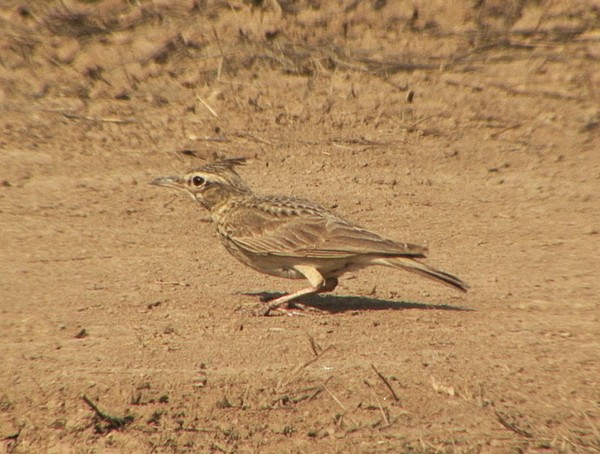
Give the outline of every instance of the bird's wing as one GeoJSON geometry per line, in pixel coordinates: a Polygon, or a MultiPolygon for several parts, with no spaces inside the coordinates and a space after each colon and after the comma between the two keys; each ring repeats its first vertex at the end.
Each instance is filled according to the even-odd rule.
{"type": "Polygon", "coordinates": [[[275,213],[262,210],[255,206],[251,209],[237,210],[234,215],[237,219],[230,218],[221,232],[240,248],[251,253],[261,255],[286,256],[309,258],[341,258],[359,255],[424,257],[428,249],[421,246],[392,241],[343,220],[323,209],[315,210],[279,210],[275,213]]]}
{"type": "Polygon", "coordinates": [[[406,243],[401,243],[387,239],[377,234],[360,227],[353,225],[338,219],[328,221],[327,228],[327,233],[315,247],[306,246],[298,251],[305,254],[317,256],[322,255],[326,255],[331,253],[353,255],[367,254],[391,256],[418,257],[424,257],[427,252],[427,248],[422,246],[406,243]]]}

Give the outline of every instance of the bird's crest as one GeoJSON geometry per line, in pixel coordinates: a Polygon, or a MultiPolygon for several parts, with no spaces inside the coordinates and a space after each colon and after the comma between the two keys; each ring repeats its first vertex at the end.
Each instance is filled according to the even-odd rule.
{"type": "Polygon", "coordinates": [[[218,164],[226,167],[230,169],[232,169],[238,166],[244,165],[248,162],[248,158],[244,157],[239,157],[237,158],[232,158],[215,161],[214,164],[218,164]]]}
{"type": "Polygon", "coordinates": [[[248,161],[248,159],[244,157],[240,157],[238,158],[220,159],[210,162],[203,166],[192,170],[193,171],[206,171],[210,172],[219,173],[223,171],[231,171],[235,173],[235,167],[245,165],[248,161]]]}

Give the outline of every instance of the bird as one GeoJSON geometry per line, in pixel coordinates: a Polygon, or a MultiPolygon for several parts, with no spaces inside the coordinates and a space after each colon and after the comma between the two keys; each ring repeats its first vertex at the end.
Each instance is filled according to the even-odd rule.
{"type": "Polygon", "coordinates": [[[217,236],[228,252],[242,263],[259,272],[274,276],[292,279],[306,279],[310,285],[297,291],[285,294],[269,301],[258,313],[268,315],[277,310],[285,311],[300,297],[333,291],[338,284],[338,278],[348,272],[375,265],[379,265],[396,268],[415,273],[464,292],[468,290],[468,285],[456,276],[434,268],[422,262],[428,252],[427,248],[419,245],[391,240],[355,224],[319,204],[301,198],[273,195],[261,195],[254,192],[235,169],[247,162],[246,158],[222,158],[178,176],[167,176],[154,179],[150,184],[185,192],[208,211],[216,228],[217,236]]]}

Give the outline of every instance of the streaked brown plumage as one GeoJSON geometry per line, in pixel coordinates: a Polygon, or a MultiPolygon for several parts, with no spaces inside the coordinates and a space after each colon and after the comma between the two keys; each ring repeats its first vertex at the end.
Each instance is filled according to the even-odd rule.
{"type": "Polygon", "coordinates": [[[254,193],[233,168],[245,162],[243,158],[225,160],[206,165],[179,177],[175,176],[158,178],[152,184],[186,191],[210,212],[221,242],[232,255],[245,264],[258,271],[271,275],[295,279],[307,279],[312,286],[270,301],[265,310],[265,314],[299,297],[310,294],[332,291],[338,283],[338,277],[347,272],[373,265],[382,265],[400,268],[423,275],[466,292],[467,285],[457,277],[430,267],[416,259],[425,257],[427,249],[421,246],[393,241],[350,223],[324,207],[303,199],[275,196],[261,196],[254,193]]]}

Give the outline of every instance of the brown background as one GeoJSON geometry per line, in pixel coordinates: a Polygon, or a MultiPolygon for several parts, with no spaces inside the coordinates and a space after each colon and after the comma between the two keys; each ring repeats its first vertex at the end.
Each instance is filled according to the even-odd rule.
{"type": "Polygon", "coordinates": [[[0,358],[0,447],[7,452],[498,452],[598,452],[600,448],[599,234],[600,228],[600,8],[599,2],[491,1],[266,1],[261,5],[232,1],[2,2],[0,9],[0,358]],[[218,243],[205,213],[188,198],[146,185],[155,177],[183,172],[216,157],[252,157],[240,172],[257,191],[308,197],[388,237],[430,246],[429,263],[457,274],[473,286],[467,296],[398,270],[375,268],[345,278],[334,294],[308,301],[322,310],[305,317],[252,317],[244,310],[259,303],[248,292],[297,290],[304,283],[262,276],[233,260],[218,243]],[[109,415],[134,420],[119,430],[93,412],[84,396],[109,415]]]}

